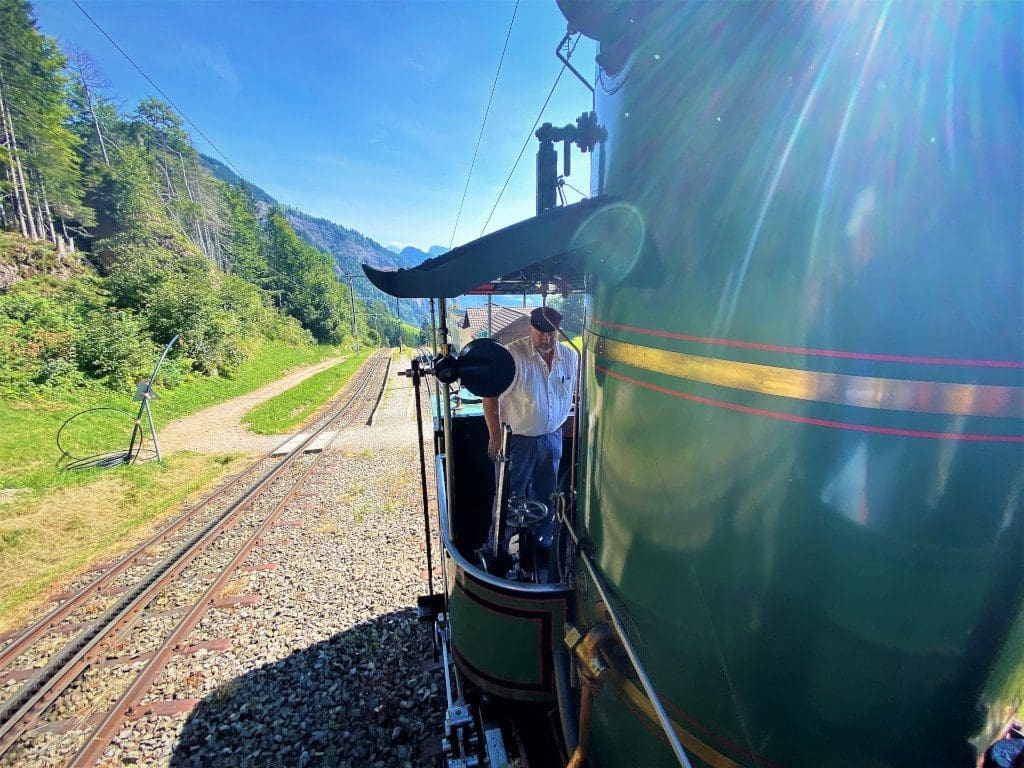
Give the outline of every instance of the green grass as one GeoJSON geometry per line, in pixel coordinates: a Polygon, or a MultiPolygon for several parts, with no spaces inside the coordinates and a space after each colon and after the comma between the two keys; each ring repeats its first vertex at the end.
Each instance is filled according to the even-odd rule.
{"type": "MultiPolygon", "coordinates": [[[[239,456],[197,456],[186,452],[167,457],[162,465],[155,462],[107,470],[67,471],[58,468],[59,452],[54,441],[57,431],[65,420],[82,409],[93,407],[113,408],[129,412],[130,416],[106,410],[92,412],[74,420],[61,440],[76,456],[126,449],[138,403],[96,385],[27,402],[0,401],[0,490],[18,490],[0,496],[0,627],[17,623],[51,584],[99,557],[112,557],[143,535],[148,524],[237,465],[239,456]]],[[[265,343],[253,359],[239,368],[231,378],[190,376],[174,389],[158,388],[152,411],[158,428],[169,421],[258,388],[281,377],[288,370],[343,354],[339,348],[265,343]]]]}
{"type": "MultiPolygon", "coordinates": [[[[129,416],[109,410],[98,411],[76,418],[65,430],[61,440],[69,452],[81,456],[126,449],[138,407],[127,395],[118,395],[98,386],[61,394],[50,400],[19,403],[0,399],[0,489],[22,488],[37,493],[54,488],[81,485],[94,481],[102,471],[65,472],[56,465],[61,456],[54,439],[61,424],[78,411],[92,407],[112,408],[129,412],[129,416]]],[[[157,427],[205,407],[253,390],[280,377],[286,370],[341,354],[335,347],[295,347],[281,343],[266,343],[252,360],[242,365],[232,378],[192,376],[173,390],[157,388],[158,399],[153,402],[152,409],[157,427]]],[[[8,505],[0,505],[0,516],[8,512],[8,505]]]]}
{"type": "Polygon", "coordinates": [[[338,393],[373,350],[364,350],[329,368],[309,378],[280,394],[262,403],[243,417],[242,421],[258,434],[279,434],[289,432],[299,425],[338,393]]]}
{"type": "Polygon", "coordinates": [[[109,558],[127,550],[146,535],[146,525],[239,464],[240,456],[203,456],[181,453],[167,458],[163,464],[151,463],[114,469],[93,478],[89,484],[53,490],[17,504],[0,508],[0,631],[17,624],[31,607],[32,601],[46,591],[55,581],[101,557],[109,558]]]}

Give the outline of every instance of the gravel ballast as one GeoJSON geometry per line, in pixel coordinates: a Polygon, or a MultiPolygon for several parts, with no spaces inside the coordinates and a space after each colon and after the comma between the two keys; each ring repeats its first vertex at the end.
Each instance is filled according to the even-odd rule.
{"type": "MultiPolygon", "coordinates": [[[[187,640],[189,648],[169,662],[146,697],[140,713],[117,735],[100,765],[215,766],[368,766],[377,768],[433,766],[442,726],[444,693],[441,671],[431,658],[430,626],[415,621],[416,596],[426,592],[419,471],[411,382],[394,374],[410,364],[402,359],[392,368],[387,391],[371,427],[344,430],[281,518],[220,597],[224,606],[211,608],[187,640]],[[166,714],[146,714],[147,704],[166,714]]],[[[46,733],[18,758],[18,765],[62,765],[70,756],[58,733],[46,733]]]]}

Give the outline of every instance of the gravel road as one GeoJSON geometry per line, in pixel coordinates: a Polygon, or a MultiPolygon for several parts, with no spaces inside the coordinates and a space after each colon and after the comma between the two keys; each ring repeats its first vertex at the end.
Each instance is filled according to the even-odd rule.
{"type": "Polygon", "coordinates": [[[341,362],[345,357],[338,357],[299,369],[257,390],[207,408],[166,425],[157,435],[162,452],[169,454],[181,450],[188,450],[198,453],[224,453],[233,452],[266,453],[281,444],[286,438],[280,435],[259,435],[252,432],[241,421],[242,417],[260,403],[296,385],[306,379],[341,362]]]}

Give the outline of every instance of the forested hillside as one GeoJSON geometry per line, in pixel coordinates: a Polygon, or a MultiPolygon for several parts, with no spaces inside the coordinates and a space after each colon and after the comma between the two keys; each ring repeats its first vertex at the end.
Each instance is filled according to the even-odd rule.
{"type": "MultiPolygon", "coordinates": [[[[349,283],[364,301],[378,303],[386,307],[385,313],[400,312],[403,321],[418,325],[428,316],[429,309],[427,301],[415,299],[402,299],[396,307],[395,300],[386,296],[365,279],[361,267],[363,263],[385,268],[401,268],[415,266],[428,256],[414,248],[408,248],[397,254],[357,231],[288,206],[285,213],[288,221],[303,240],[334,257],[336,274],[349,283]]],[[[200,154],[201,160],[217,178],[246,187],[257,203],[257,208],[264,210],[279,203],[261,188],[241,179],[228,167],[214,158],[200,154]]]]}
{"type": "Polygon", "coordinates": [[[55,41],[39,33],[26,0],[0,0],[0,261],[0,396],[23,397],[56,387],[98,384],[124,389],[149,369],[160,347],[176,334],[181,337],[167,368],[167,376],[228,374],[267,342],[346,344],[399,333],[386,307],[351,301],[348,284],[338,278],[335,259],[298,237],[288,212],[251,184],[223,181],[203,163],[180,119],[168,105],[150,97],[131,109],[120,109],[87,52],[61,51],[55,41]]]}

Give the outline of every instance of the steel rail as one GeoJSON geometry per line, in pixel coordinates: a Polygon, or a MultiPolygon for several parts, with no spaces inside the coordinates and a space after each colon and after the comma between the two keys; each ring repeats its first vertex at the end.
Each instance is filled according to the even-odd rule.
{"type": "Polygon", "coordinates": [[[230,481],[197,502],[192,508],[162,529],[157,531],[148,539],[114,565],[104,571],[37,621],[14,636],[0,651],[0,680],[4,671],[16,657],[20,655],[40,638],[58,627],[65,618],[113,580],[134,565],[139,558],[150,548],[165,541],[188,523],[193,522],[200,512],[238,486],[265,462],[268,457],[260,457],[245,467],[230,481]]]}
{"type": "Polygon", "coordinates": [[[325,455],[321,452],[315,456],[293,487],[273,509],[201,597],[165,642],[147,662],[145,666],[128,689],[111,708],[105,718],[93,731],[84,745],[69,763],[70,768],[78,768],[94,765],[120,730],[126,720],[134,714],[140,700],[169,661],[181,647],[182,642],[214,604],[216,595],[235,577],[237,570],[256,546],[259,540],[280,517],[288,503],[303,486],[306,480],[325,455]]]}
{"type": "Polygon", "coordinates": [[[214,502],[238,486],[265,462],[268,457],[260,457],[245,467],[227,483],[200,500],[189,510],[175,520],[167,527],[157,531],[148,539],[110,568],[105,570],[58,606],[16,635],[0,651],[0,679],[4,679],[2,672],[17,657],[43,636],[55,629],[71,613],[126,570],[136,564],[136,560],[144,555],[145,550],[162,542],[188,523],[194,521],[198,514],[214,502]]]}
{"type": "Polygon", "coordinates": [[[106,638],[123,628],[128,621],[134,619],[151,599],[201,553],[215,538],[232,524],[270,484],[280,477],[312,441],[352,409],[363,390],[380,369],[383,355],[379,353],[372,358],[373,364],[360,371],[360,376],[355,383],[355,391],[334,415],[302,441],[246,493],[181,547],[163,560],[126,595],[119,600],[98,619],[85,628],[7,701],[0,710],[0,755],[4,754],[22,734],[34,726],[40,715],[92,661],[90,653],[106,638]]]}
{"type": "Polygon", "coordinates": [[[384,376],[384,383],[381,387],[379,392],[376,397],[367,420],[367,424],[372,426],[378,410],[383,401],[386,389],[387,377],[391,367],[392,359],[390,353],[386,358],[384,376]]]}
{"type": "MultiPolygon", "coordinates": [[[[202,596],[162,646],[150,659],[127,691],[121,696],[69,764],[70,768],[81,768],[94,765],[128,718],[132,716],[140,700],[184,640],[200,621],[213,604],[216,594],[225,587],[265,533],[281,515],[288,504],[322,460],[324,451],[316,455],[288,493],[283,497],[202,596]]],[[[364,386],[380,368],[380,360],[385,359],[390,363],[390,357],[379,356],[353,396],[343,408],[347,408],[353,404],[364,386]]],[[[343,410],[317,431],[318,434],[343,415],[343,410]]],[[[385,378],[381,388],[386,384],[387,365],[385,368],[385,378]]]]}
{"type": "Polygon", "coordinates": [[[4,753],[21,735],[35,724],[36,717],[91,663],[90,653],[110,634],[118,631],[129,619],[133,619],[164,587],[199,556],[218,536],[235,523],[237,519],[270,484],[279,478],[302,452],[307,441],[303,442],[255,486],[183,547],[167,557],[128,593],[82,631],[16,693],[0,712],[0,754],[4,753]]]}
{"type": "MultiPolygon", "coordinates": [[[[146,549],[164,542],[189,522],[194,522],[200,512],[206,510],[208,506],[239,485],[266,461],[264,457],[254,461],[226,484],[200,500],[192,508],[172,522],[168,527],[161,529],[114,565],[105,570],[58,606],[14,637],[0,652],[0,670],[4,670],[16,657],[20,655],[39,639],[55,629],[76,609],[106,586],[115,578],[136,564],[138,559],[144,556],[146,549]]],[[[4,675],[0,671],[0,680],[4,675]]]]}

